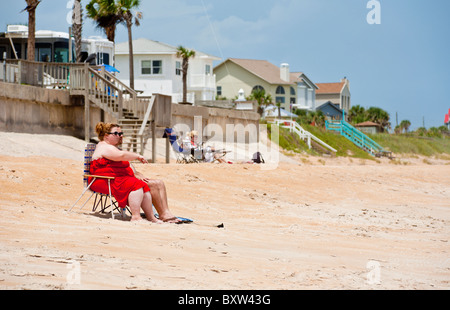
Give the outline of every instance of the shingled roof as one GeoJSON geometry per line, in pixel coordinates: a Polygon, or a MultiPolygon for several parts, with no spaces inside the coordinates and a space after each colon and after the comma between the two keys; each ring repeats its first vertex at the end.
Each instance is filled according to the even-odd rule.
{"type": "Polygon", "coordinates": [[[318,90],[316,90],[316,94],[330,94],[341,93],[342,90],[345,84],[345,82],[340,82],[336,83],[316,83],[318,90]]]}
{"type": "Polygon", "coordinates": [[[228,61],[232,62],[270,84],[275,85],[291,85],[298,82],[302,82],[305,78],[312,85],[315,87],[317,86],[312,82],[301,72],[290,72],[290,81],[288,82],[280,78],[280,67],[277,66],[265,60],[242,59],[234,58],[229,58],[215,67],[217,68],[223,65],[228,61]]]}
{"type": "Polygon", "coordinates": [[[270,84],[292,85],[294,82],[292,73],[290,76],[291,80],[288,82],[281,79],[280,74],[280,68],[273,64],[265,60],[241,59],[234,58],[230,58],[225,61],[217,66],[216,68],[224,64],[228,61],[232,62],[236,64],[246,70],[258,77],[264,80],[270,84]]]}

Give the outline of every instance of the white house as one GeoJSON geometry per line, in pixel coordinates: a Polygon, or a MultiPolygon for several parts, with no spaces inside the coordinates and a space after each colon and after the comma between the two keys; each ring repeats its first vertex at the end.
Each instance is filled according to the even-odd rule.
{"type": "MultiPolygon", "coordinates": [[[[134,81],[135,89],[149,96],[154,93],[158,93],[172,96],[173,102],[177,103],[182,101],[182,90],[183,92],[181,65],[183,60],[177,57],[177,48],[167,44],[143,38],[133,41],[134,65],[134,81]]],[[[214,100],[216,89],[215,75],[213,73],[213,61],[221,59],[219,58],[197,51],[195,58],[190,58],[187,81],[187,88],[188,96],[187,101],[193,103],[197,100],[214,100]]],[[[115,66],[120,72],[116,76],[129,86],[129,51],[128,42],[124,42],[116,45],[115,50],[115,66]]]]}

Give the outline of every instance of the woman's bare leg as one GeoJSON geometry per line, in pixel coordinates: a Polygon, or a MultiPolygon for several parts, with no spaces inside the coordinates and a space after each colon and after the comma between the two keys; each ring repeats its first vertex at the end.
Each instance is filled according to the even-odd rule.
{"type": "Polygon", "coordinates": [[[150,221],[154,223],[162,223],[162,221],[156,218],[153,211],[152,196],[154,196],[149,193],[151,192],[148,192],[144,193],[142,204],[141,206],[145,214],[146,218],[150,221]]]}
{"type": "Polygon", "coordinates": [[[151,196],[149,192],[144,193],[142,188],[132,192],[130,192],[128,199],[128,204],[130,208],[132,214],[131,221],[137,221],[142,220],[140,213],[140,209],[142,208],[145,214],[147,219],[152,222],[158,222],[153,213],[151,201],[151,196]]]}
{"type": "Polygon", "coordinates": [[[169,209],[168,205],[167,194],[166,188],[164,182],[161,180],[151,179],[148,183],[151,192],[152,202],[155,208],[158,213],[159,217],[162,221],[174,222],[176,223],[180,221],[173,215],[169,209]]]}

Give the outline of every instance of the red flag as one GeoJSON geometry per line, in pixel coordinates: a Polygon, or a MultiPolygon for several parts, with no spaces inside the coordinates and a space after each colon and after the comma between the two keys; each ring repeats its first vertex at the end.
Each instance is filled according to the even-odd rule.
{"type": "Polygon", "coordinates": [[[447,114],[445,115],[445,119],[444,123],[447,124],[449,123],[449,114],[447,114]]]}

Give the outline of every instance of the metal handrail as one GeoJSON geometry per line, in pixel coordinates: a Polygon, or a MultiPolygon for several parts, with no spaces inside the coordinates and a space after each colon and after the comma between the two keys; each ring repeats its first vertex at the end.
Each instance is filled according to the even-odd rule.
{"type": "Polygon", "coordinates": [[[326,121],[325,124],[327,130],[339,131],[341,135],[342,135],[355,144],[364,149],[365,148],[370,154],[375,155],[379,152],[383,152],[385,149],[369,137],[357,129],[347,122],[342,120],[337,121],[326,121]]]}
{"type": "Polygon", "coordinates": [[[278,126],[282,125],[280,126],[286,127],[297,133],[302,139],[307,139],[308,147],[311,148],[311,139],[315,141],[323,146],[336,153],[338,151],[332,147],[321,140],[315,136],[311,133],[307,131],[299,125],[296,121],[288,120],[275,120],[275,122],[278,126]]]}

